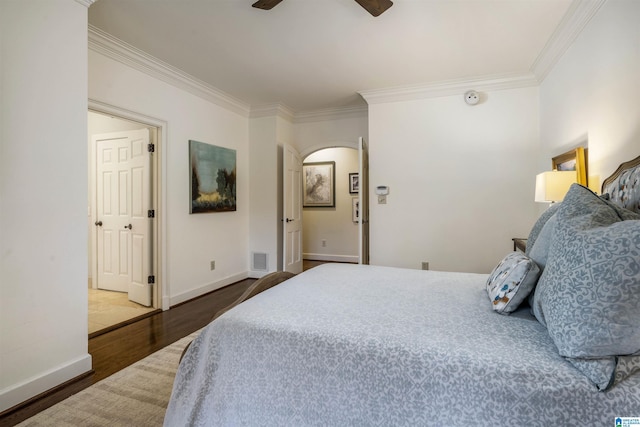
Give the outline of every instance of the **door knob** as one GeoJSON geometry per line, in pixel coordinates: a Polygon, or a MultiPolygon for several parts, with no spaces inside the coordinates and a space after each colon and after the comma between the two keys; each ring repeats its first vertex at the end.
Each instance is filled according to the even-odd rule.
{"type": "Polygon", "coordinates": [[[130,231],[132,228],[132,224],[130,224],[126,226],[123,227],[126,229],[128,228],[130,231]]]}
{"type": "Polygon", "coordinates": [[[103,225],[102,221],[96,221],[94,224],[97,226],[101,226],[103,225]]]}
{"type": "Polygon", "coordinates": [[[292,222],[295,220],[293,219],[286,218],[286,221],[287,223],[292,222]]]}

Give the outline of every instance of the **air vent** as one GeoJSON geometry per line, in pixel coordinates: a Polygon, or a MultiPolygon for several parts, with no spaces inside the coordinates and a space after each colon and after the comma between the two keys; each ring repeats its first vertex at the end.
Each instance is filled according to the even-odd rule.
{"type": "Polygon", "coordinates": [[[268,267],[267,264],[267,254],[265,253],[259,253],[253,252],[252,255],[252,270],[255,271],[267,271],[268,267]]]}

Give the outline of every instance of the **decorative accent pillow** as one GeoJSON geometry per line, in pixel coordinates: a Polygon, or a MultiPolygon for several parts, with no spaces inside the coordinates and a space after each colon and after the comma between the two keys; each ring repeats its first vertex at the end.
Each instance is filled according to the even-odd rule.
{"type": "Polygon", "coordinates": [[[525,255],[519,252],[512,252],[505,257],[494,269],[490,275],[486,283],[486,287],[493,309],[501,314],[508,314],[516,310],[521,303],[530,294],[534,287],[540,273],[539,267],[529,258],[525,255]]]}
{"type": "Polygon", "coordinates": [[[640,257],[640,215],[628,211],[622,212],[620,207],[614,206],[597,196],[587,188],[573,184],[556,214],[557,220],[545,269],[536,287],[533,309],[535,317],[547,327],[550,335],[562,356],[573,359],[572,363],[601,388],[609,386],[614,382],[605,380],[614,378],[618,355],[630,356],[640,354],[640,257]],[[594,359],[602,359],[599,364],[587,362],[594,359]]]}

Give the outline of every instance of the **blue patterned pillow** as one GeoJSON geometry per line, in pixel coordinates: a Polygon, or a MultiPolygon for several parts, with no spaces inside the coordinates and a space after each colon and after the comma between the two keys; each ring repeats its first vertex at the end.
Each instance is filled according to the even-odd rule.
{"type": "Polygon", "coordinates": [[[540,231],[535,242],[528,253],[528,255],[540,268],[542,272],[546,265],[549,251],[553,237],[555,234],[555,229],[557,221],[557,215],[552,215],[546,222],[540,231]]]}
{"type": "Polygon", "coordinates": [[[490,275],[486,283],[486,287],[493,309],[499,313],[503,314],[507,314],[516,310],[521,303],[530,294],[534,287],[540,273],[539,266],[525,255],[519,252],[512,252],[505,257],[494,269],[490,275]]]}
{"type": "Polygon", "coordinates": [[[530,232],[527,240],[527,244],[525,253],[528,257],[540,233],[547,222],[552,216],[554,216],[558,209],[561,205],[561,203],[554,203],[546,210],[542,213],[532,228],[530,232]]]}
{"type": "Polygon", "coordinates": [[[547,327],[550,335],[562,356],[575,359],[571,362],[601,388],[607,378],[614,378],[617,355],[640,355],[640,255],[640,215],[628,211],[624,212],[580,185],[573,184],[557,212],[557,220],[545,269],[536,287],[533,309],[535,317],[547,327]],[[609,360],[614,362],[596,364],[584,362],[579,359],[594,359],[609,360]]]}

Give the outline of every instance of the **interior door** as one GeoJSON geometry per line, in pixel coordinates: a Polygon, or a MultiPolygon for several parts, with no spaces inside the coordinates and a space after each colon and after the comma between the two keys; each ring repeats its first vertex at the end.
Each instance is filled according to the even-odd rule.
{"type": "Polygon", "coordinates": [[[148,149],[149,143],[149,129],[96,135],[92,137],[96,155],[96,213],[95,218],[96,232],[97,288],[127,292],[130,300],[145,306],[151,306],[151,286],[148,279],[151,269],[151,223],[148,212],[151,206],[151,155],[148,149]]]}
{"type": "Polygon", "coordinates": [[[370,261],[369,252],[369,167],[368,148],[365,140],[360,136],[359,141],[359,193],[358,191],[360,213],[358,227],[359,225],[359,264],[369,264],[370,261]]]}
{"type": "Polygon", "coordinates": [[[288,145],[284,145],[283,156],[283,169],[284,173],[283,186],[283,212],[284,216],[283,220],[284,224],[283,230],[284,234],[283,256],[284,260],[284,270],[296,274],[302,272],[303,268],[302,249],[302,162],[299,153],[292,147],[288,145]]]}

